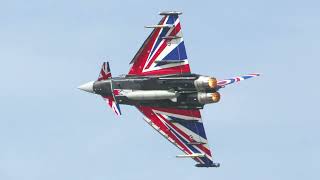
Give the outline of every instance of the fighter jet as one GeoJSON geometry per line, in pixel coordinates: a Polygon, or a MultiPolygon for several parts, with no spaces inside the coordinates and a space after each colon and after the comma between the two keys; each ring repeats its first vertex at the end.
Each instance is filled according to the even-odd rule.
{"type": "Polygon", "coordinates": [[[143,115],[144,120],[170,142],[181,150],[185,154],[175,156],[179,158],[192,158],[197,162],[196,167],[219,167],[220,163],[214,163],[212,153],[209,147],[207,138],[201,117],[200,111],[207,104],[219,102],[220,98],[219,90],[231,84],[260,75],[256,73],[225,79],[217,80],[215,77],[195,74],[191,72],[183,37],[179,17],[183,13],[175,11],[168,11],[159,13],[163,17],[158,24],[144,27],[153,29],[151,33],[135,55],[130,63],[131,67],[127,75],[119,77],[112,77],[109,64],[108,62],[104,62],[97,80],[79,86],[79,89],[102,96],[107,103],[115,113],[117,115],[121,115],[120,104],[135,106],[143,115]]]}

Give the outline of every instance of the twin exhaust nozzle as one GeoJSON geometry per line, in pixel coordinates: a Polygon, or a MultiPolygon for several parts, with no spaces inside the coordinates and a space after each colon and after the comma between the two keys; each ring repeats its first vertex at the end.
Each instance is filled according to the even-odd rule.
{"type": "Polygon", "coordinates": [[[198,94],[198,101],[203,104],[214,103],[216,103],[220,101],[220,93],[216,92],[215,90],[216,90],[218,86],[216,78],[212,77],[204,76],[200,76],[199,78],[194,81],[195,88],[199,91],[198,94]],[[209,91],[209,92],[206,91],[210,90],[209,91]]]}

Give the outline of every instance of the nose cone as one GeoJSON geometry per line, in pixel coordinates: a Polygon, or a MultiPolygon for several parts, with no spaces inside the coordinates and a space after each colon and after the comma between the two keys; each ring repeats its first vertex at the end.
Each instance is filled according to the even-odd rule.
{"type": "Polygon", "coordinates": [[[79,86],[78,89],[82,90],[87,92],[94,93],[93,88],[94,81],[90,81],[92,82],[89,82],[79,86]]]}

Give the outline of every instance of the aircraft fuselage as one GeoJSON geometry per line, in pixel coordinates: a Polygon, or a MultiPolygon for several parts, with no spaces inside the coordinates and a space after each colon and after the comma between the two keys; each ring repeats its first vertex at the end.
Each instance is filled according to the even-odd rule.
{"type": "Polygon", "coordinates": [[[137,105],[141,105],[159,107],[173,107],[183,109],[202,109],[205,104],[218,102],[220,98],[220,94],[216,91],[218,90],[215,78],[193,74],[189,74],[185,75],[157,76],[150,76],[146,77],[142,76],[136,76],[116,77],[101,81],[95,81],[93,84],[93,92],[102,96],[113,96],[118,104],[137,105]]]}

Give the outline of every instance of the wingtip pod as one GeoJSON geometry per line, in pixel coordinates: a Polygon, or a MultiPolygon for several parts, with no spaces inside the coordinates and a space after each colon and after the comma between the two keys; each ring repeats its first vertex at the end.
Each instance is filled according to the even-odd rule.
{"type": "Polygon", "coordinates": [[[160,14],[158,15],[164,15],[162,16],[169,15],[180,15],[183,13],[179,11],[163,11],[158,13],[160,14]]]}
{"type": "Polygon", "coordinates": [[[197,164],[194,166],[199,167],[208,167],[206,168],[211,167],[216,167],[216,168],[220,167],[220,163],[213,163],[211,164],[197,164]]]}

